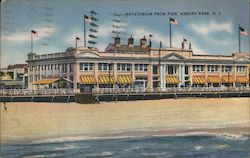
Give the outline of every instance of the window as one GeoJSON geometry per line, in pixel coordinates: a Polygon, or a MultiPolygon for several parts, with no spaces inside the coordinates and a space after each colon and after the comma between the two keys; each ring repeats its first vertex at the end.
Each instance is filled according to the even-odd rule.
{"type": "Polygon", "coordinates": [[[92,63],[80,63],[80,70],[83,71],[93,71],[93,68],[94,64],[92,63]]]}
{"type": "Polygon", "coordinates": [[[117,66],[117,70],[120,71],[131,71],[131,64],[124,64],[118,63],[117,66]]]}
{"type": "Polygon", "coordinates": [[[103,71],[108,71],[109,69],[110,66],[110,70],[113,70],[113,64],[109,63],[111,64],[105,63],[99,63],[98,66],[98,70],[103,71]]]}
{"type": "Polygon", "coordinates": [[[219,66],[215,65],[208,65],[207,70],[209,72],[218,72],[219,68],[219,66]]]}
{"type": "Polygon", "coordinates": [[[237,72],[245,72],[245,66],[237,66],[237,72]]]}
{"type": "Polygon", "coordinates": [[[193,65],[193,72],[204,72],[204,65],[193,65]]]}
{"type": "Polygon", "coordinates": [[[148,70],[148,64],[135,64],[135,71],[147,72],[148,70]]]}
{"type": "Polygon", "coordinates": [[[33,71],[33,66],[30,66],[30,71],[33,71]]]}
{"type": "Polygon", "coordinates": [[[158,74],[158,65],[153,65],[153,74],[158,74]]]}
{"type": "Polygon", "coordinates": [[[222,72],[231,72],[232,70],[232,66],[222,66],[222,72]]]}
{"type": "Polygon", "coordinates": [[[179,66],[175,65],[168,65],[166,69],[167,74],[172,75],[177,73],[177,67],[179,66]]]}
{"type": "Polygon", "coordinates": [[[73,70],[73,64],[68,65],[70,66],[70,72],[73,72],[74,68],[73,70]]]}
{"type": "Polygon", "coordinates": [[[189,66],[185,66],[185,75],[188,75],[189,73],[189,66]]]}

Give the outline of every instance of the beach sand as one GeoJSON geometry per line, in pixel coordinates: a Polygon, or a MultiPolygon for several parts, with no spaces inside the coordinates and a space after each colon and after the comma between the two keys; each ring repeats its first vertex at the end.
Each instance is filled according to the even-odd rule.
{"type": "Polygon", "coordinates": [[[213,98],[199,98],[197,99],[177,99],[155,100],[140,101],[118,102],[106,102],[98,104],[57,103],[7,103],[7,111],[4,110],[3,103],[1,103],[1,143],[11,143],[16,142],[28,143],[39,140],[70,136],[106,137],[125,136],[170,135],[197,132],[203,132],[227,134],[249,134],[250,124],[249,116],[250,104],[250,98],[229,98],[225,99],[213,98]]]}

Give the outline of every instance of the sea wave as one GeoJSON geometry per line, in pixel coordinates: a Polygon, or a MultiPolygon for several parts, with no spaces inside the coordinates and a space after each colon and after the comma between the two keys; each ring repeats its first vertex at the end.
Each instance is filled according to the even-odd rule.
{"type": "Polygon", "coordinates": [[[90,157],[108,157],[113,155],[113,152],[109,151],[106,151],[98,153],[93,153],[85,155],[85,156],[90,157]]]}
{"type": "Polygon", "coordinates": [[[74,136],[64,137],[52,138],[40,140],[33,141],[31,144],[38,144],[53,143],[70,142],[74,142],[88,140],[97,140],[114,139],[121,139],[134,138],[137,136],[128,136],[122,135],[124,136],[120,135],[122,136],[114,136],[116,137],[111,136],[103,137],[87,136],[74,136]]]}
{"type": "MultiPolygon", "coordinates": [[[[85,136],[81,135],[73,136],[61,137],[44,139],[40,140],[36,140],[30,143],[31,144],[39,144],[52,143],[71,142],[81,141],[90,140],[96,140],[115,139],[124,139],[135,138],[154,137],[180,137],[199,136],[212,136],[217,137],[221,139],[234,140],[246,140],[250,139],[250,136],[248,135],[235,134],[218,132],[219,133],[211,132],[196,132],[170,133],[166,132],[166,133],[159,131],[159,134],[154,132],[150,133],[148,130],[149,133],[138,135],[138,132],[134,131],[135,132],[127,132],[115,133],[114,135],[111,133],[107,135],[101,136],[85,136]]],[[[69,146],[65,148],[73,148],[69,146]]],[[[143,134],[143,131],[139,131],[142,132],[143,134]]]]}

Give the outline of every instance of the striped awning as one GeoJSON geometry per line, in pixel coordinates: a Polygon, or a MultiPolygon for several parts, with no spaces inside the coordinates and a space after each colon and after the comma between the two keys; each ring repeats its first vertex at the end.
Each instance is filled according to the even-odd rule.
{"type": "Polygon", "coordinates": [[[61,79],[62,78],[44,78],[42,79],[41,79],[33,83],[34,84],[40,85],[47,84],[51,84],[61,79]]]}
{"type": "Polygon", "coordinates": [[[208,76],[207,78],[207,82],[210,83],[221,83],[221,80],[219,76],[208,76]]]}
{"type": "Polygon", "coordinates": [[[108,83],[114,84],[115,83],[115,79],[114,76],[105,75],[103,76],[99,76],[98,79],[98,83],[101,84],[110,84],[108,83]]]}
{"type": "Polygon", "coordinates": [[[237,76],[236,78],[236,82],[239,83],[245,83],[249,82],[246,76],[237,76]]]}
{"type": "Polygon", "coordinates": [[[180,81],[178,77],[179,76],[166,76],[165,79],[166,79],[166,83],[169,84],[176,84],[180,83],[180,81]]]}
{"type": "Polygon", "coordinates": [[[82,84],[96,84],[97,83],[95,77],[91,75],[87,75],[89,76],[82,76],[80,77],[82,82],[82,84]]]}
{"type": "Polygon", "coordinates": [[[134,82],[132,76],[128,75],[118,75],[117,80],[118,83],[121,84],[132,84],[134,82]]]}
{"type": "Polygon", "coordinates": [[[193,84],[206,84],[206,81],[205,76],[193,76],[192,80],[193,84]]]}
{"type": "Polygon", "coordinates": [[[225,83],[233,83],[234,81],[234,79],[232,75],[224,75],[226,76],[222,76],[222,82],[225,83]]]}

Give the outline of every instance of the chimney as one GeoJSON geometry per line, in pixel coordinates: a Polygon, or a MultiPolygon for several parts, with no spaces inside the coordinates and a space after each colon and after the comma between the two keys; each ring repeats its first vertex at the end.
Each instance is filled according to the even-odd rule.
{"type": "Polygon", "coordinates": [[[182,44],[182,49],[185,49],[185,46],[183,41],[182,44]]]}
{"type": "Polygon", "coordinates": [[[120,47],[120,37],[116,36],[118,37],[115,37],[115,39],[114,43],[115,47],[120,47]]]}
{"type": "Polygon", "coordinates": [[[191,50],[192,49],[191,44],[190,42],[189,44],[189,50],[191,50]]]}
{"type": "Polygon", "coordinates": [[[134,44],[134,39],[132,38],[132,34],[131,36],[128,40],[128,46],[130,47],[134,47],[133,42],[134,44]]]}
{"type": "Polygon", "coordinates": [[[147,41],[145,37],[145,36],[140,40],[140,44],[142,48],[148,47],[147,46],[147,41]]]}

